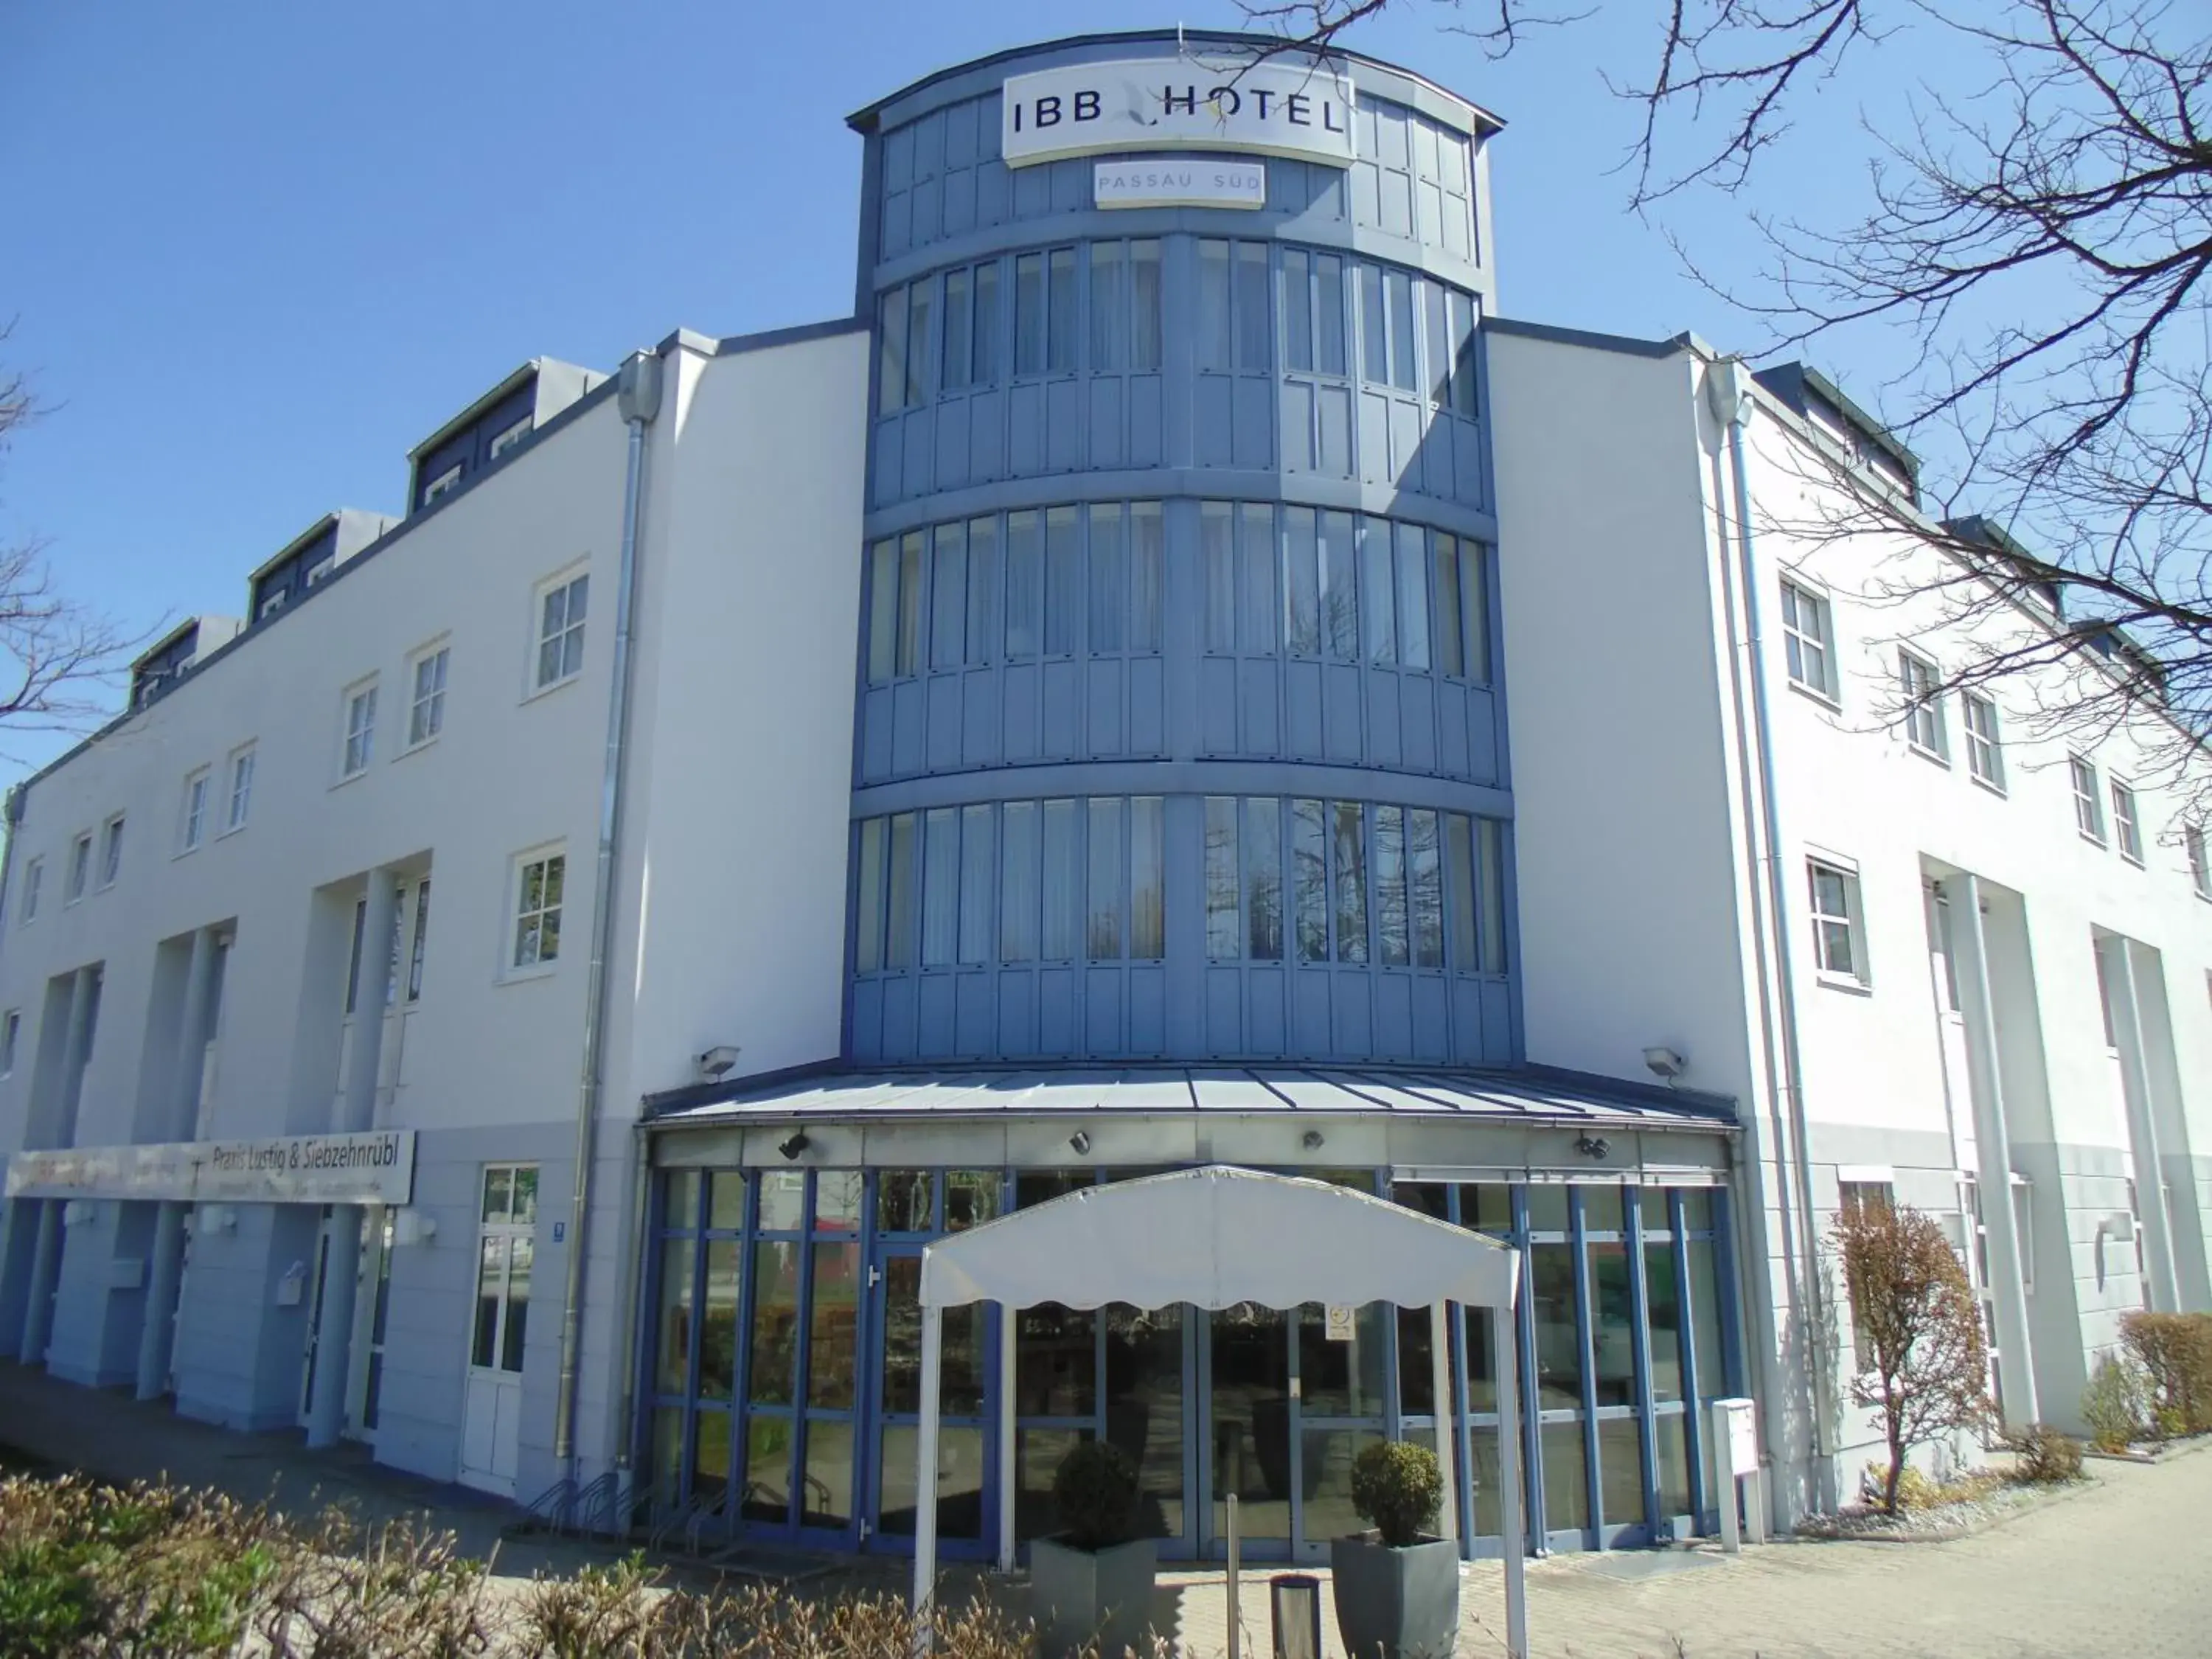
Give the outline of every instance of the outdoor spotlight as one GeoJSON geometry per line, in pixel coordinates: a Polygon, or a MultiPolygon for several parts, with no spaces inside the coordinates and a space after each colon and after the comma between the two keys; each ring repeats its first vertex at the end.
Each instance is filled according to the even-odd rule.
{"type": "Polygon", "coordinates": [[[1086,1131],[1078,1129],[1069,1139],[1069,1145],[1078,1155],[1087,1155],[1091,1150],[1092,1143],[1091,1138],[1086,1131]]]}
{"type": "Polygon", "coordinates": [[[1686,1058],[1678,1051],[1666,1046],[1652,1046],[1643,1050],[1643,1056],[1647,1067],[1660,1078],[1670,1083],[1686,1071],[1688,1064],[1686,1058]]]}
{"type": "Polygon", "coordinates": [[[1595,1160],[1601,1160],[1609,1153],[1609,1143],[1606,1139],[1585,1134],[1579,1137],[1575,1144],[1575,1149],[1579,1154],[1595,1160]]]}
{"type": "Polygon", "coordinates": [[[1300,1144],[1306,1152],[1318,1151],[1324,1145],[1324,1137],[1319,1130],[1310,1128],[1304,1133],[1300,1144]]]}
{"type": "Polygon", "coordinates": [[[740,1050],[737,1045],[718,1045],[704,1051],[696,1056],[695,1064],[702,1079],[709,1082],[717,1080],[733,1068],[738,1060],[740,1050]]]}
{"type": "Polygon", "coordinates": [[[780,1144],[777,1150],[786,1160],[796,1160],[804,1151],[811,1144],[810,1136],[801,1128],[796,1131],[789,1137],[780,1144]]]}

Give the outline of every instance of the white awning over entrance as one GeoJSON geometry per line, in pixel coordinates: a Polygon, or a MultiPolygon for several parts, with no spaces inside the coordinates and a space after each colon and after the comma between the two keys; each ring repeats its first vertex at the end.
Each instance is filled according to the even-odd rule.
{"type": "Polygon", "coordinates": [[[1150,1310],[1185,1302],[1212,1310],[1250,1301],[1272,1308],[1388,1302],[1412,1308],[1451,1300],[1474,1306],[1511,1305],[1516,1252],[1493,1240],[1364,1193],[1314,1180],[1216,1164],[1082,1189],[933,1244],[924,1254],[919,1299],[926,1305],[945,1306],[990,1300],[1017,1309],[1049,1301],[1084,1310],[1115,1301],[1150,1310]]]}
{"type": "MultiPolygon", "coordinates": [[[[1374,1302],[1431,1308],[1436,1398],[1448,1400],[1445,1332],[1448,1303],[1491,1309],[1492,1353],[1510,1356],[1520,1253],[1497,1242],[1367,1194],[1316,1180],[1215,1164],[1079,1190],[927,1246],[921,1262],[922,1353],[914,1598],[924,1644],[935,1578],[938,1452],[943,1309],[988,1300],[1018,1309],[1049,1301],[1083,1309],[1117,1301],[1150,1309],[1186,1302],[1212,1310],[1249,1301],[1283,1310],[1310,1303],[1355,1306],[1374,1302]]],[[[1509,1650],[1527,1654],[1519,1413],[1513,1364],[1496,1367],[1500,1423],[1498,1481],[1505,1565],[1509,1650]]],[[[1001,1561],[1011,1559],[1012,1517],[1002,1509],[1001,1561]]],[[[1451,1434],[1438,1437],[1450,1493],[1451,1434]]],[[[1012,1322],[1007,1320],[1004,1369],[1011,1373],[1012,1322]]],[[[1003,1425],[1001,1447],[1012,1445],[1012,1424],[1003,1425]]],[[[1002,1504],[1012,1494],[1012,1480],[1001,1478],[1002,1504]]]]}

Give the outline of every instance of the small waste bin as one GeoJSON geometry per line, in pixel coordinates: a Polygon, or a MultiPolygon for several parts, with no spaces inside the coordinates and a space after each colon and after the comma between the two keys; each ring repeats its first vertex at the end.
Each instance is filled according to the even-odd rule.
{"type": "Polygon", "coordinates": [[[1271,1619],[1273,1659],[1322,1659],[1321,1585],[1317,1577],[1285,1573],[1270,1580],[1271,1619]]]}

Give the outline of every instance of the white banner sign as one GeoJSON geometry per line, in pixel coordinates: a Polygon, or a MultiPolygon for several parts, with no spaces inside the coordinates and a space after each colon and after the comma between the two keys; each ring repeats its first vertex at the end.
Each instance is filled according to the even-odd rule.
{"type": "Polygon", "coordinates": [[[1227,161],[1183,160],[1137,162],[1113,161],[1094,163],[1094,202],[1099,209],[1175,206],[1198,206],[1257,210],[1266,205],[1266,169],[1262,163],[1227,161]]]}
{"type": "Polygon", "coordinates": [[[1155,58],[1065,66],[1011,77],[1003,84],[1001,154],[1011,168],[1095,152],[1159,149],[1235,150],[1282,155],[1347,167],[1355,158],[1352,121],[1355,92],[1350,77],[1287,59],[1209,68],[1181,58],[1155,58]]]}
{"type": "Polygon", "coordinates": [[[9,1158],[5,1196],[195,1201],[408,1204],[411,1198],[416,1133],[402,1129],[349,1134],[276,1137],[260,1139],[25,1151],[9,1158]]]}

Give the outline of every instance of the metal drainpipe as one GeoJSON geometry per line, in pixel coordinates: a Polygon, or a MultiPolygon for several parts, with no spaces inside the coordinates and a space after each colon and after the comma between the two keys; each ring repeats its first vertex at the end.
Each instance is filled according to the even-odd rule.
{"type": "Polygon", "coordinates": [[[629,437],[616,599],[615,637],[599,818],[574,1158],[574,1175],[565,1279],[554,1449],[563,1478],[574,1480],[577,1382],[587,1230],[608,1000],[606,961],[611,929],[631,680],[631,652],[647,426],[659,413],[663,363],[659,356],[640,350],[625,361],[618,374],[617,403],[629,437]]]}
{"type": "Polygon", "coordinates": [[[617,1358],[622,1368],[616,1423],[617,1436],[615,1468],[624,1472],[631,1468],[637,1435],[633,1419],[642,1358],[638,1350],[638,1314],[645,1274],[644,1237],[647,1212],[650,1200],[650,1139],[646,1125],[641,1121],[634,1130],[632,1155],[634,1173],[629,1212],[625,1229],[626,1242],[618,1317],[617,1358]]]}
{"type": "MultiPolygon", "coordinates": [[[[1773,957],[1778,1031],[1770,1031],[1767,1046],[1774,1070],[1773,1088],[1788,1118],[1792,1146],[1788,1174],[1801,1224],[1803,1295],[1815,1338],[1829,1330],[1825,1285],[1818,1255],[1798,1039],[1794,967],[1787,943],[1785,894],[1780,854],[1781,837],[1774,781],[1772,742],[1763,659],[1762,609],[1750,517],[1750,497],[1742,435],[1755,407],[1742,363],[1730,360],[1713,366],[1707,385],[1714,412],[1726,430],[1736,530],[1738,567],[1747,630],[1741,673],[1748,678],[1760,799],[1759,826],[1765,874],[1768,939],[1761,939],[1758,959],[1763,981],[1770,948],[1773,957]]],[[[1807,1361],[1814,1408],[1814,1450],[1823,1463],[1832,1460],[1833,1383],[1823,1352],[1808,1351],[1807,1361]]],[[[1825,1481],[1833,1472],[1814,1469],[1815,1481],[1825,1481]]]]}

